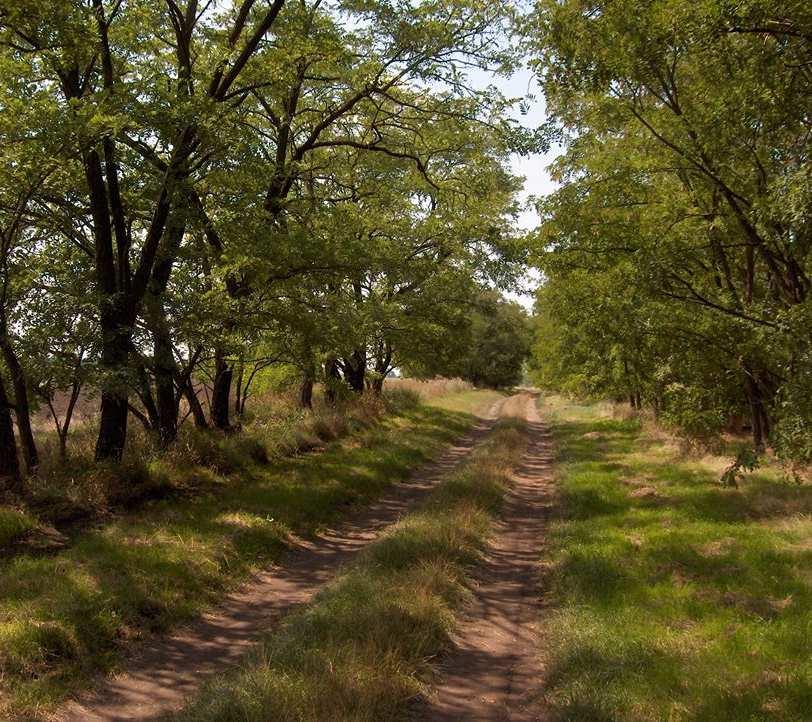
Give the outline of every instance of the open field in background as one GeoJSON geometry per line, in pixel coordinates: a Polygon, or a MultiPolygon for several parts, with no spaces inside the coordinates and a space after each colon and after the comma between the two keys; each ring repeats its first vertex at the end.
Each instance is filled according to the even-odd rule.
{"type": "Polygon", "coordinates": [[[449,646],[456,611],[467,598],[466,573],[479,558],[512,472],[527,446],[528,435],[523,421],[501,421],[487,441],[473,452],[468,461],[437,488],[422,507],[405,518],[363,552],[357,564],[318,596],[313,604],[288,619],[280,630],[270,635],[239,671],[211,685],[180,717],[187,722],[264,722],[268,720],[379,722],[404,718],[411,699],[425,691],[429,661],[449,646]]]}
{"type": "Polygon", "coordinates": [[[95,515],[85,520],[67,519],[58,532],[36,513],[0,507],[0,713],[0,717],[45,708],[87,684],[95,673],[115,669],[129,643],[198,615],[257,567],[266,565],[281,555],[291,534],[305,535],[345,514],[351,507],[370,501],[471,426],[474,410],[489,405],[498,394],[468,391],[424,404],[417,403],[414,394],[395,391],[387,402],[364,401],[337,412],[294,413],[282,405],[256,406],[258,412],[242,435],[224,437],[190,431],[175,448],[162,456],[137,457],[132,450],[122,469],[145,469],[146,476],[115,476],[123,482],[144,486],[136,496],[112,505],[110,479],[89,479],[76,473],[73,491],[42,509],[87,505],[95,515]],[[317,448],[319,453],[290,456],[291,452],[317,448]],[[92,497],[93,484],[98,484],[99,498],[92,497]]]}
{"type": "Polygon", "coordinates": [[[414,393],[424,400],[439,397],[446,397],[452,394],[457,394],[475,389],[472,384],[461,379],[452,379],[438,378],[423,380],[400,377],[402,378],[388,378],[385,382],[385,387],[390,390],[404,391],[414,393]]]}
{"type": "Polygon", "coordinates": [[[796,485],[771,466],[747,475],[737,489],[719,485],[718,478],[729,458],[685,456],[664,434],[649,434],[635,418],[613,418],[611,404],[575,404],[557,396],[541,400],[542,413],[553,422],[557,447],[560,511],[551,528],[543,589],[548,598],[541,617],[545,674],[542,694],[555,719],[577,721],[668,722],[800,722],[810,720],[812,698],[812,487],[796,485]]]}

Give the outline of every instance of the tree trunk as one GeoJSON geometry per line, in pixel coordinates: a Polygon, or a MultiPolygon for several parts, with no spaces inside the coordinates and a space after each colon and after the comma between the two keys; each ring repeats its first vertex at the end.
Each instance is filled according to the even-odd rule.
{"type": "Polygon", "coordinates": [[[17,448],[10,411],[9,401],[7,397],[4,383],[0,377],[0,493],[7,492],[19,492],[21,479],[17,448]]]}
{"type": "Polygon", "coordinates": [[[770,424],[761,388],[753,373],[746,369],[746,393],[750,407],[751,413],[751,419],[752,435],[754,447],[758,450],[764,450],[770,433],[770,424]]]}
{"type": "Polygon", "coordinates": [[[157,258],[145,298],[144,306],[153,341],[153,360],[156,392],[157,426],[161,445],[165,447],[172,443],[177,437],[178,417],[178,398],[176,394],[174,379],[178,375],[167,315],[163,300],[171,275],[174,259],[182,242],[185,233],[188,196],[182,194],[178,200],[183,200],[169,217],[165,231],[165,244],[157,258]]]}
{"type": "Polygon", "coordinates": [[[304,370],[300,387],[299,400],[299,404],[302,408],[311,409],[312,407],[312,401],[314,381],[314,371],[311,363],[310,365],[306,366],[304,370]]]}
{"type": "Polygon", "coordinates": [[[157,430],[159,425],[158,411],[152,391],[149,375],[144,365],[138,360],[136,364],[135,372],[137,377],[136,394],[140,400],[144,408],[145,414],[135,409],[132,404],[129,404],[130,410],[143,424],[145,429],[149,432],[153,432],[157,430]]]}
{"type": "Polygon", "coordinates": [[[346,380],[352,390],[359,394],[363,393],[365,386],[366,364],[366,351],[362,349],[356,349],[352,354],[349,359],[345,359],[343,365],[346,380]]]}
{"type": "Polygon", "coordinates": [[[382,392],[386,375],[389,372],[392,359],[392,346],[387,342],[378,351],[375,361],[375,367],[376,375],[372,382],[372,390],[375,395],[380,395],[382,392]]]}
{"type": "Polygon", "coordinates": [[[231,427],[229,415],[230,405],[229,401],[233,374],[233,368],[228,363],[222,350],[218,349],[215,352],[215,375],[212,393],[210,415],[212,424],[215,428],[225,431],[230,431],[231,427]]]}
{"type": "Polygon", "coordinates": [[[131,331],[116,320],[108,317],[114,314],[105,311],[103,306],[102,319],[102,346],[101,365],[104,375],[102,386],[99,430],[95,452],[96,461],[110,460],[121,461],[126,442],[128,414],[128,386],[126,376],[128,356],[131,343],[131,331]]]}
{"type": "Polygon", "coordinates": [[[325,361],[324,371],[325,375],[325,396],[328,403],[332,405],[336,403],[336,387],[341,379],[338,362],[335,358],[331,358],[325,361]]]}
{"type": "Polygon", "coordinates": [[[237,424],[240,424],[240,417],[242,414],[244,407],[244,396],[243,392],[244,372],[244,364],[242,360],[237,364],[237,370],[235,388],[234,413],[237,420],[237,424]]]}
{"type": "Polygon", "coordinates": [[[148,302],[150,323],[153,341],[153,355],[155,386],[155,401],[157,420],[157,428],[161,445],[165,447],[172,443],[177,438],[178,414],[178,407],[174,381],[177,371],[172,343],[163,305],[158,297],[151,296],[148,302]]]}
{"type": "Polygon", "coordinates": [[[305,377],[302,381],[300,388],[300,396],[299,401],[302,408],[312,409],[313,383],[313,379],[310,377],[305,377]]]}
{"type": "Polygon", "coordinates": [[[27,473],[32,473],[38,465],[38,453],[31,426],[30,417],[30,404],[27,385],[24,371],[7,336],[2,339],[2,350],[4,359],[10,374],[14,393],[14,405],[19,437],[27,473]]]}
{"type": "Polygon", "coordinates": [[[183,387],[183,394],[186,399],[193,417],[196,428],[206,429],[209,426],[202,406],[195,391],[191,378],[188,378],[183,387]]]}

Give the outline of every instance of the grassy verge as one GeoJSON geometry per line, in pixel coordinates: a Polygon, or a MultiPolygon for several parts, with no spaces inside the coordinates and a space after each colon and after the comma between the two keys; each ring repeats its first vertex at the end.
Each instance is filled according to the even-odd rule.
{"type": "MultiPolygon", "coordinates": [[[[416,465],[427,460],[472,424],[471,410],[493,400],[488,392],[470,397],[461,411],[452,412],[424,404],[382,419],[370,427],[327,445],[320,453],[273,460],[269,463],[241,462],[240,474],[218,475],[205,468],[189,467],[187,476],[205,474],[210,484],[196,487],[193,497],[175,496],[142,504],[137,511],[110,517],[94,528],[76,530],[65,548],[38,551],[24,547],[0,556],[0,717],[22,716],[50,706],[87,684],[94,674],[116,668],[127,645],[150,633],[159,633],[200,613],[255,568],[275,560],[285,548],[289,534],[306,534],[342,515],[354,505],[369,502],[392,483],[405,478],[416,465]]],[[[23,523],[4,512],[2,527],[15,530],[23,523]]]]}
{"type": "Polygon", "coordinates": [[[552,398],[546,408],[554,423],[559,463],[560,517],[551,529],[550,575],[545,585],[551,592],[551,607],[545,610],[544,650],[547,663],[544,696],[556,719],[578,721],[725,722],[810,720],[812,702],[812,488],[790,484],[769,468],[748,476],[738,490],[717,484],[723,459],[683,457],[674,446],[643,431],[637,421],[612,419],[606,407],[570,404],[552,398]]]}
{"type": "Polygon", "coordinates": [[[468,461],[435,490],[425,505],[393,527],[386,535],[362,553],[360,560],[342,577],[320,594],[311,606],[289,618],[280,631],[268,637],[261,649],[247,660],[243,668],[206,690],[181,718],[193,722],[263,721],[380,721],[403,718],[410,699],[424,690],[420,678],[427,671],[428,661],[449,644],[455,609],[466,599],[465,572],[476,561],[488,535],[492,517],[500,505],[509,473],[526,449],[527,439],[522,422],[502,422],[484,445],[474,452],[468,461]]]}

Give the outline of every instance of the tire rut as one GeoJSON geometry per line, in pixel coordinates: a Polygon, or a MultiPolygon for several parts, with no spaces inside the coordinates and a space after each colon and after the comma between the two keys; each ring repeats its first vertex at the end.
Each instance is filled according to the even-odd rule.
{"type": "Polygon", "coordinates": [[[380,499],[334,528],[323,531],[313,539],[301,540],[280,562],[256,574],[238,590],[227,596],[223,603],[191,625],[165,637],[156,638],[139,646],[122,673],[104,680],[93,690],[66,704],[50,718],[55,722],[116,722],[126,720],[160,720],[179,710],[207,677],[234,666],[259,639],[295,608],[306,603],[363,549],[428,493],[482,442],[493,426],[507,400],[503,399],[491,406],[487,414],[479,419],[474,428],[445,451],[437,460],[422,467],[406,481],[395,486],[380,499]]]}
{"type": "Polygon", "coordinates": [[[482,564],[475,576],[474,601],[467,611],[456,635],[454,648],[440,665],[438,685],[433,695],[413,710],[413,719],[428,722],[474,722],[497,721],[525,722],[545,720],[543,712],[531,697],[541,675],[536,627],[540,607],[539,588],[539,562],[546,522],[553,499],[551,464],[550,432],[540,420],[533,395],[525,394],[523,415],[530,427],[531,443],[518,469],[482,564]]]}

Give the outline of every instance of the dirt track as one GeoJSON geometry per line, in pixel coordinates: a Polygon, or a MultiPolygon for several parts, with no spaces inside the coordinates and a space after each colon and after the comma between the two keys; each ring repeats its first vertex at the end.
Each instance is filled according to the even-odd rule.
{"type": "Polygon", "coordinates": [[[397,486],[382,499],[341,525],[297,546],[279,564],[258,574],[240,590],[227,598],[222,606],[193,625],[169,637],[159,638],[143,646],[131,661],[125,673],[103,681],[97,689],[66,705],[52,718],[61,722],[109,722],[115,720],[158,720],[181,708],[205,678],[236,664],[261,635],[292,609],[306,602],[361,550],[423,497],[481,442],[493,425],[504,403],[510,408],[515,402],[512,398],[493,405],[472,431],[447,450],[439,460],[421,469],[406,482],[397,486]]]}
{"type": "Polygon", "coordinates": [[[525,695],[538,684],[540,672],[535,625],[539,611],[538,562],[542,545],[545,522],[552,499],[550,432],[539,420],[534,395],[523,394],[508,400],[502,412],[506,415],[521,415],[527,419],[532,434],[530,446],[516,475],[484,562],[476,577],[475,598],[458,632],[454,651],[442,662],[440,684],[431,699],[414,711],[413,719],[429,722],[477,722],[505,720],[526,722],[545,719],[543,713],[525,695]]]}

